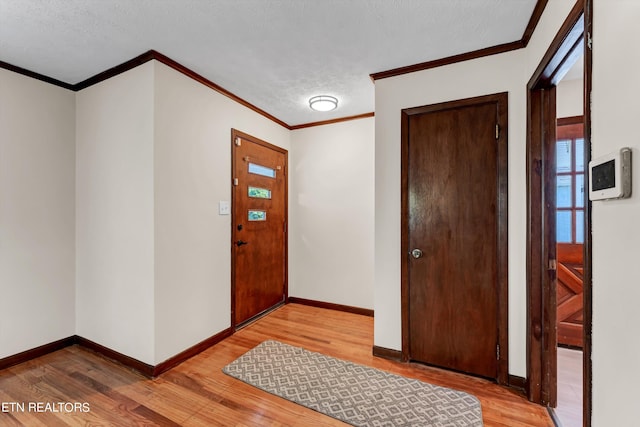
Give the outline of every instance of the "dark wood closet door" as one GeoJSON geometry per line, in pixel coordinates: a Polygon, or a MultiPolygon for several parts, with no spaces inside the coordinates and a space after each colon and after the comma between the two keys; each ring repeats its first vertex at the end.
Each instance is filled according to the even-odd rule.
{"type": "Polygon", "coordinates": [[[409,359],[490,378],[498,378],[500,301],[499,270],[500,261],[499,238],[499,197],[506,197],[506,191],[500,190],[498,148],[499,136],[497,103],[480,100],[476,103],[447,103],[441,108],[406,116],[407,153],[408,255],[408,333],[409,359]]]}

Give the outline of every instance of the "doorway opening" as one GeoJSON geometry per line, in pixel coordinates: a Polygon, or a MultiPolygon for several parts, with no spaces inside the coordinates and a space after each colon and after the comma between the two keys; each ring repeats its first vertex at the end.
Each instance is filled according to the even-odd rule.
{"type": "MultiPolygon", "coordinates": [[[[591,59],[590,35],[592,6],[590,0],[575,5],[528,83],[527,112],[528,116],[527,161],[527,224],[527,394],[531,401],[553,408],[558,404],[558,343],[582,349],[581,360],[583,398],[581,406],[582,416],[579,425],[590,426],[591,390],[591,262],[590,204],[584,195],[584,184],[587,180],[585,166],[590,159],[590,123],[591,59]],[[557,121],[557,85],[578,60],[584,64],[582,87],[583,115],[557,121]],[[582,125],[583,136],[571,134],[573,124],[582,125]],[[581,315],[578,309],[581,304],[581,315]]],[[[550,408],[552,416],[557,414],[550,408]]]]}
{"type": "Polygon", "coordinates": [[[583,59],[581,56],[557,86],[557,102],[556,167],[556,242],[557,264],[556,299],[557,350],[557,405],[553,412],[563,427],[581,427],[583,423],[583,386],[582,382],[583,360],[584,310],[584,245],[585,175],[583,95],[583,59]]]}

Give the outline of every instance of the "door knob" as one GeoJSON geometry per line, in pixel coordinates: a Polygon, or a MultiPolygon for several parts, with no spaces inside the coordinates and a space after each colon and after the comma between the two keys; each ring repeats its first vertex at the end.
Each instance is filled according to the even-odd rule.
{"type": "Polygon", "coordinates": [[[423,256],[423,252],[419,249],[416,248],[411,251],[411,255],[416,259],[420,258],[423,256]]]}
{"type": "Polygon", "coordinates": [[[241,240],[238,240],[236,243],[236,244],[238,247],[243,245],[247,245],[249,243],[241,240]]]}

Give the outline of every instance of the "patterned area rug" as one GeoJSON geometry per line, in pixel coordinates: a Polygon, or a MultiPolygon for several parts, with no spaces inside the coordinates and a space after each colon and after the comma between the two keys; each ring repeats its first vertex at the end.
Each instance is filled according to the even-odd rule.
{"type": "Polygon", "coordinates": [[[275,341],[265,341],[222,369],[223,372],[246,383],[355,426],[472,426],[483,426],[481,406],[477,398],[469,394],[441,387],[319,354],[275,341]]]}

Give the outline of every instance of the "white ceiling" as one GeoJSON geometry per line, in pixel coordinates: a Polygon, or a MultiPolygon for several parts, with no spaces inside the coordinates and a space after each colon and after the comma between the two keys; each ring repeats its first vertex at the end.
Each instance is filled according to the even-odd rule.
{"type": "Polygon", "coordinates": [[[326,120],[371,112],[374,108],[374,87],[369,74],[450,56],[521,39],[537,0],[0,0],[0,60],[72,84],[77,83],[152,49],[160,52],[290,125],[326,120]],[[329,113],[312,112],[307,103],[309,97],[320,94],[334,95],[340,100],[339,108],[329,113]]]}

